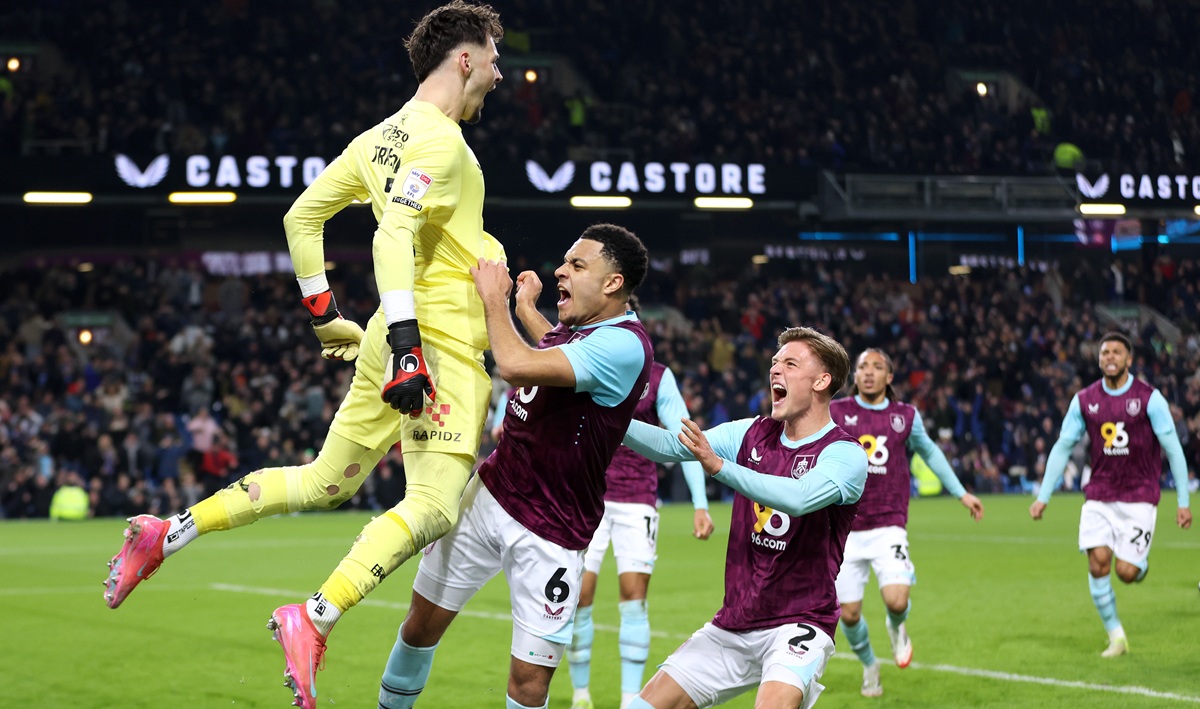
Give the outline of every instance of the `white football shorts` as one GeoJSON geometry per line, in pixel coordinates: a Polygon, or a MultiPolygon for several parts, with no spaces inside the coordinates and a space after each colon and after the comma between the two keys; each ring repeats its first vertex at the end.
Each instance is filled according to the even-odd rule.
{"type": "Polygon", "coordinates": [[[659,514],[656,508],[648,504],[613,502],[605,502],[604,516],[585,554],[584,569],[593,573],[599,572],[610,541],[616,558],[618,574],[633,573],[652,574],[656,558],[656,542],[659,514]]]}
{"type": "Polygon", "coordinates": [[[572,621],[578,602],[583,570],[583,550],[569,550],[537,536],[511,517],[498,503],[477,475],[468,482],[464,492],[459,520],[449,533],[425,549],[413,586],[415,591],[439,607],[456,612],[461,611],[471,597],[501,570],[509,584],[514,625],[511,650],[513,657],[534,664],[557,667],[572,636],[572,621]]]}
{"type": "Polygon", "coordinates": [[[912,585],[916,583],[915,569],[909,556],[907,530],[898,526],[889,526],[870,530],[852,531],[848,535],[842,564],[836,582],[836,587],[839,603],[850,603],[862,601],[869,574],[873,570],[880,588],[890,585],[912,585]]]}
{"type": "Polygon", "coordinates": [[[1081,553],[1098,546],[1111,548],[1116,558],[1132,564],[1141,569],[1146,570],[1157,517],[1157,507],[1151,503],[1103,502],[1088,500],[1082,506],[1079,533],[1079,546],[1081,553]]]}
{"type": "Polygon", "coordinates": [[[801,709],[811,708],[825,687],[818,682],[834,649],[834,642],[824,631],[807,624],[789,624],[775,628],[737,632],[728,631],[707,623],[666,659],[661,668],[674,679],[698,707],[709,707],[724,703],[768,681],[778,681],[800,688],[804,696],[801,709]]]}

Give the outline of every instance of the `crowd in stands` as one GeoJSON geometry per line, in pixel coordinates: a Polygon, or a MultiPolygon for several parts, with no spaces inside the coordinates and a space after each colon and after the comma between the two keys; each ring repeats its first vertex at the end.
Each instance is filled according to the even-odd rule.
{"type": "MultiPolygon", "coordinates": [[[[1057,146],[1071,167],[1080,155],[1103,168],[1175,174],[1200,157],[1200,106],[1195,106],[1200,0],[1070,0],[1048,3],[1031,0],[904,0],[894,3],[807,2],[800,5],[774,0],[750,3],[573,0],[569,2],[497,1],[508,32],[501,62],[509,77],[488,100],[484,120],[468,134],[485,167],[498,161],[619,153],[633,159],[748,160],[855,171],[1039,174],[1052,172],[1057,146]],[[566,56],[579,78],[549,76],[534,85],[522,79],[522,57],[529,51],[566,56]],[[991,88],[985,97],[975,90],[980,81],[991,88]]],[[[211,153],[335,155],[356,134],[398,109],[416,87],[401,40],[433,0],[412,7],[319,0],[304,2],[217,0],[149,4],[117,0],[63,0],[9,8],[0,19],[0,35],[53,45],[62,58],[63,70],[50,76],[51,54],[39,60],[43,71],[18,71],[0,81],[0,154],[16,154],[36,141],[68,141],[97,154],[211,153]]]]}
{"type": "MultiPolygon", "coordinates": [[[[314,456],[353,374],[351,365],[322,361],[289,274],[243,278],[206,275],[196,263],[135,259],[83,271],[65,267],[23,268],[6,272],[0,309],[0,445],[0,517],[46,517],[56,490],[83,488],[93,515],[167,514],[184,508],[255,468],[301,464],[314,456]]],[[[1060,271],[977,270],[966,276],[933,276],[915,284],[818,262],[789,262],[786,275],[765,272],[777,263],[725,274],[699,267],[652,275],[665,301],[642,303],[659,359],[675,370],[689,410],[704,427],[769,411],[766,374],[779,330],[798,323],[816,326],[840,339],[853,356],[870,345],[883,348],[895,360],[897,397],[915,404],[967,488],[979,492],[1028,491],[1037,484],[1073,392],[1098,378],[1095,340],[1109,327],[1098,322],[1091,306],[1118,298],[1155,303],[1184,329],[1175,342],[1152,327],[1132,334],[1138,345],[1135,372],[1158,387],[1171,405],[1192,472],[1200,468],[1200,262],[1162,260],[1146,273],[1137,262],[1114,261],[1110,269],[1082,263],[1060,271]]],[[[403,495],[403,465],[399,450],[392,450],[347,507],[388,508],[403,495]]],[[[343,312],[363,323],[377,306],[366,264],[349,264],[331,273],[343,312]]],[[[1068,470],[1067,487],[1078,489],[1087,462],[1080,445],[1068,470]]]]}

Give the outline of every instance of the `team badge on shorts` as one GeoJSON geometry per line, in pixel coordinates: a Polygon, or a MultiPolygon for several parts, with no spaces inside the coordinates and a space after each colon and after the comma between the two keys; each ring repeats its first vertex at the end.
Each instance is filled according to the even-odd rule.
{"type": "Polygon", "coordinates": [[[1141,402],[1137,399],[1132,399],[1126,401],[1126,411],[1129,416],[1137,416],[1141,409],[1141,402]]]}

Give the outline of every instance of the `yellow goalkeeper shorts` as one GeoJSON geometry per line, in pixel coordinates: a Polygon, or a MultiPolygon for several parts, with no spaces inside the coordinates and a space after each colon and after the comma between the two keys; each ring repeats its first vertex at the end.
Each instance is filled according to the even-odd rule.
{"type": "Polygon", "coordinates": [[[435,330],[422,328],[422,351],[434,383],[436,400],[429,402],[420,416],[415,418],[399,413],[381,399],[381,390],[388,375],[384,371],[390,350],[386,342],[386,323],[382,311],[377,311],[368,322],[350,389],[339,408],[331,425],[331,430],[350,440],[373,449],[386,450],[400,440],[404,451],[429,451],[477,456],[491,389],[491,382],[483,364],[483,351],[447,337],[435,330]]]}

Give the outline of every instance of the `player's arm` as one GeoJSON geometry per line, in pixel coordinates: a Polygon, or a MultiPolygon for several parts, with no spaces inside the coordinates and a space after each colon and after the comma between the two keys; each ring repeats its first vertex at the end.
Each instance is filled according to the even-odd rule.
{"type": "Polygon", "coordinates": [[[1030,508],[1031,517],[1036,520],[1040,518],[1054,491],[1061,482],[1072,449],[1082,436],[1084,431],[1084,425],[1078,393],[1072,399],[1063,421],[1059,437],[1049,453],[1039,495],[1030,508]]]}
{"type": "Polygon", "coordinates": [[[436,400],[436,389],[423,355],[419,324],[416,318],[414,298],[415,268],[414,244],[416,236],[427,223],[439,224],[447,220],[457,206],[461,174],[462,155],[452,136],[430,133],[404,147],[399,168],[390,174],[386,169],[381,175],[394,182],[385,192],[386,202],[372,244],[374,271],[388,330],[387,340],[391,351],[381,398],[402,413],[417,415],[424,409],[426,395],[431,400],[436,400]]]}
{"type": "Polygon", "coordinates": [[[524,271],[516,278],[515,312],[522,325],[534,342],[540,341],[545,334],[554,327],[536,308],[536,302],[543,289],[543,285],[538,275],[532,271],[524,271]]]}
{"type": "Polygon", "coordinates": [[[548,386],[571,387],[577,392],[587,392],[602,406],[616,406],[628,396],[645,363],[645,353],[636,335],[624,328],[600,327],[585,338],[568,344],[544,349],[529,347],[517,332],[508,310],[508,299],[513,283],[505,265],[481,259],[479,265],[471,270],[485,309],[485,319],[492,351],[502,378],[514,386],[548,386]]]}
{"type": "MultiPolygon", "coordinates": [[[[653,461],[665,463],[672,462],[697,461],[696,457],[682,442],[683,434],[674,434],[667,430],[634,419],[630,424],[622,443],[643,456],[653,461]]],[[[725,423],[704,432],[710,443],[710,447],[721,457],[728,459],[736,459],[742,440],[756,419],[750,418],[725,423]]],[[[683,419],[685,425],[691,419],[683,419]]]]}
{"type": "Polygon", "coordinates": [[[357,357],[363,331],[359,325],[341,316],[328,283],[324,266],[323,227],[326,221],[357,198],[365,198],[368,192],[352,167],[352,160],[344,153],[328,166],[302,193],[284,216],[284,228],[293,265],[301,291],[303,304],[310,313],[312,326],[321,343],[323,358],[351,361],[357,357]]]}
{"type": "MultiPolygon", "coordinates": [[[[689,491],[694,510],[693,519],[693,533],[697,538],[706,539],[710,536],[714,528],[708,509],[708,501],[705,486],[705,475],[702,467],[697,461],[681,461],[679,465],[684,479],[689,491]]],[[[658,419],[668,431],[678,435],[682,428],[682,420],[690,417],[672,371],[668,368],[663,371],[657,391],[655,406],[658,419]]]]}
{"type": "Polygon", "coordinates": [[[982,519],[984,512],[982,503],[975,495],[968,493],[958,479],[943,452],[929,436],[919,412],[915,412],[912,429],[907,441],[907,447],[922,457],[945,488],[949,492],[970,510],[972,517],[977,521],[982,519]]]}
{"type": "Polygon", "coordinates": [[[1177,497],[1177,523],[1184,528],[1190,527],[1191,521],[1186,458],[1179,439],[1169,405],[1159,391],[1155,390],[1150,396],[1147,406],[1147,413],[1153,430],[1168,459],[1169,467],[1175,484],[1177,497]]]}
{"type": "Polygon", "coordinates": [[[693,422],[686,420],[683,435],[685,444],[710,475],[754,501],[793,516],[799,516],[831,505],[850,504],[859,500],[865,485],[868,465],[865,451],[856,443],[841,441],[828,445],[818,457],[815,466],[799,479],[762,474],[716,455],[705,436],[693,422]]]}

